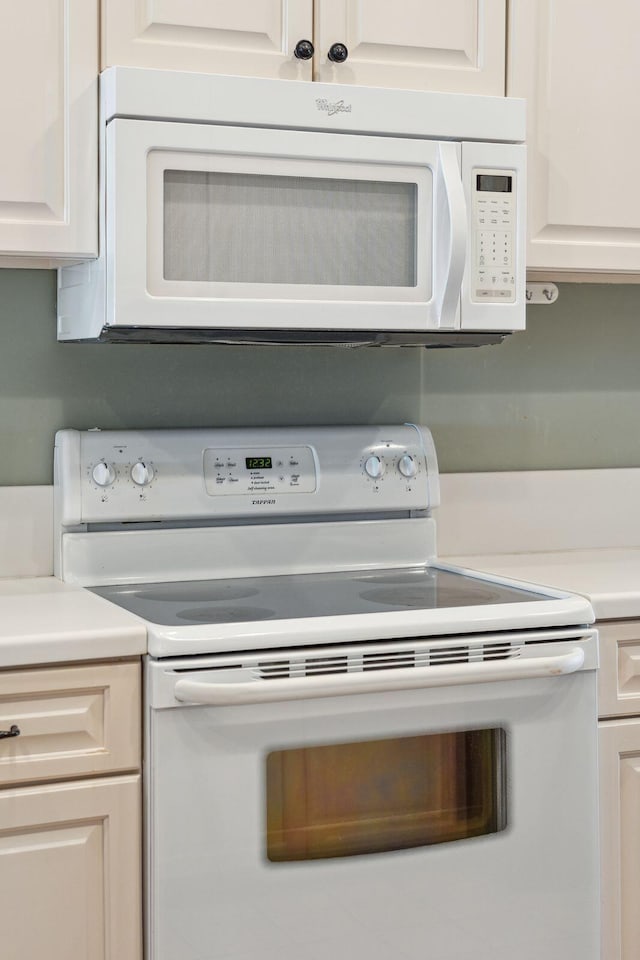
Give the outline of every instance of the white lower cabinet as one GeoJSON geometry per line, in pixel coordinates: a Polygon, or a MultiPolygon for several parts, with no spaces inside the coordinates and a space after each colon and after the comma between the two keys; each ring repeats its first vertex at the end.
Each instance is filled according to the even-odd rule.
{"type": "Polygon", "coordinates": [[[140,784],[138,775],[0,791],[0,925],[3,960],[131,960],[140,959],[140,883],[139,879],[140,819],[140,784]]]}
{"type": "Polygon", "coordinates": [[[140,663],[130,662],[0,672],[0,730],[19,733],[0,739],[0,957],[9,960],[142,960],[141,892],[140,677],[140,663]],[[79,778],[93,769],[94,775],[79,778]]]}
{"type": "Polygon", "coordinates": [[[599,623],[601,661],[599,695],[599,734],[602,912],[602,960],[637,960],[640,955],[640,797],[640,622],[633,621],[599,623]]]}

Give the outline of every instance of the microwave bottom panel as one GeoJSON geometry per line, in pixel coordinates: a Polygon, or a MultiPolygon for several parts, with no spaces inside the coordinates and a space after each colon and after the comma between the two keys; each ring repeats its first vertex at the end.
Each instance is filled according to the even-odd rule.
{"type": "Polygon", "coordinates": [[[209,343],[230,344],[278,344],[331,345],[351,347],[375,346],[469,347],[500,344],[508,335],[507,331],[477,332],[444,331],[440,332],[341,330],[312,330],[164,327],[105,326],[94,342],[127,343],[187,343],[200,344],[209,343]]]}

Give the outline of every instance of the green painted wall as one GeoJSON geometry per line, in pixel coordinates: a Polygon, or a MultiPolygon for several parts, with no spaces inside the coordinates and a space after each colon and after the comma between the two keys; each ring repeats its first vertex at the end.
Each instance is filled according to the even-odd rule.
{"type": "Polygon", "coordinates": [[[527,332],[514,335],[498,346],[465,351],[425,352],[420,415],[432,428],[443,472],[465,471],[621,467],[640,466],[640,285],[562,284],[556,304],[527,308],[527,332]]]}
{"type": "Polygon", "coordinates": [[[421,418],[433,428],[442,471],[640,466],[640,286],[563,285],[556,305],[529,308],[527,333],[515,335],[499,346],[462,350],[304,348],[300,347],[147,346],[57,344],[55,337],[55,272],[0,270],[0,485],[51,483],[53,434],[58,427],[102,428],[305,423],[392,422],[421,418]]]}
{"type": "Polygon", "coordinates": [[[0,270],[0,485],[52,483],[53,433],[61,427],[144,428],[149,427],[371,422],[398,422],[418,416],[422,362],[419,351],[314,347],[239,347],[208,345],[125,345],[56,343],[55,272],[0,270]]]}

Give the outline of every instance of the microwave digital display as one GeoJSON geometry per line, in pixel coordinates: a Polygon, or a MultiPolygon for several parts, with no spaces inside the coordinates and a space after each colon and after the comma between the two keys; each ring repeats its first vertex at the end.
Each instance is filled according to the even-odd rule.
{"type": "Polygon", "coordinates": [[[245,462],[247,470],[264,469],[271,469],[273,465],[271,457],[263,456],[254,456],[245,458],[245,462]]]}
{"type": "Polygon", "coordinates": [[[477,174],[476,190],[480,192],[505,193],[512,193],[512,176],[491,174],[477,174]]]}

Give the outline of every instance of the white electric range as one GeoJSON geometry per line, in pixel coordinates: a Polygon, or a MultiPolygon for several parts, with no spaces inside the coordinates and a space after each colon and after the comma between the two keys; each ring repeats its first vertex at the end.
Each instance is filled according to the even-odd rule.
{"type": "Polygon", "coordinates": [[[142,618],[147,626],[146,705],[147,960],[353,959],[445,957],[449,960],[537,960],[542,952],[555,960],[594,960],[598,956],[595,679],[597,643],[590,604],[582,598],[472,573],[437,562],[433,513],[439,498],[437,463],[430,432],[421,426],[59,432],[56,439],[56,571],[63,579],[84,585],[142,618]]]}

